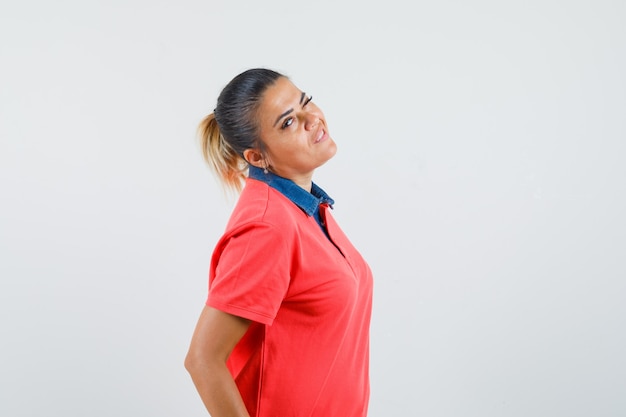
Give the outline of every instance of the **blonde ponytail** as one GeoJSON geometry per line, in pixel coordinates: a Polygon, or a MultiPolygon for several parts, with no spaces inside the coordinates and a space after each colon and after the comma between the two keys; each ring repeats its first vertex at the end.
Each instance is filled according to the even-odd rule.
{"type": "Polygon", "coordinates": [[[221,133],[213,112],[202,120],[198,128],[199,137],[201,142],[203,157],[220,179],[223,185],[238,192],[242,190],[246,175],[247,163],[224,139],[221,133]]]}
{"type": "Polygon", "coordinates": [[[204,158],[219,177],[225,188],[240,192],[243,188],[244,183],[248,173],[248,165],[243,156],[246,151],[250,149],[263,150],[264,146],[260,138],[258,112],[263,95],[267,88],[284,75],[268,69],[258,68],[248,70],[238,75],[226,85],[219,96],[214,111],[202,120],[198,128],[204,158]]]}

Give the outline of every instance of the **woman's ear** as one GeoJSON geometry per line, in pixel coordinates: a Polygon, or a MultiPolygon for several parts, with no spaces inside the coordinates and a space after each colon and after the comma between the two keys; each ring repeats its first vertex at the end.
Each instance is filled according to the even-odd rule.
{"type": "Polygon", "coordinates": [[[246,149],[243,153],[244,158],[249,164],[259,168],[266,168],[265,159],[259,150],[253,149],[246,149]]]}

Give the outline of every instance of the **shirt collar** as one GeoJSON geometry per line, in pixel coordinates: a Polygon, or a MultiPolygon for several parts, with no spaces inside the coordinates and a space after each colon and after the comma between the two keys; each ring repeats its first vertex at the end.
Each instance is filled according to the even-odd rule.
{"type": "Polygon", "coordinates": [[[281,177],[269,171],[266,174],[263,169],[250,165],[248,174],[249,178],[255,179],[264,182],[284,195],[290,200],[304,211],[307,215],[312,216],[316,213],[320,204],[326,203],[332,208],[334,201],[327,193],[313,182],[310,194],[305,190],[296,184],[291,180],[281,177]]]}

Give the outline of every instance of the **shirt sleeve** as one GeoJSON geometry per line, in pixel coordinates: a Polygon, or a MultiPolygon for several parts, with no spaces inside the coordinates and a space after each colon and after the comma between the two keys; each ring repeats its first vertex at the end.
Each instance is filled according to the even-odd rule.
{"type": "Polygon", "coordinates": [[[290,279],[290,257],[289,241],[277,226],[265,223],[251,223],[242,226],[222,237],[215,248],[212,258],[209,279],[209,292],[206,304],[224,312],[265,324],[271,325],[288,290],[290,279]]]}

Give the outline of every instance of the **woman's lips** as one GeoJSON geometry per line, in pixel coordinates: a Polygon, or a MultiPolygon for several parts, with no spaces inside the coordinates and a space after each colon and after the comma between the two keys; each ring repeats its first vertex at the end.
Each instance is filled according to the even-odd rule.
{"type": "Polygon", "coordinates": [[[314,143],[318,143],[324,141],[328,136],[324,129],[320,129],[320,131],[317,135],[316,139],[315,139],[314,143]]]}

